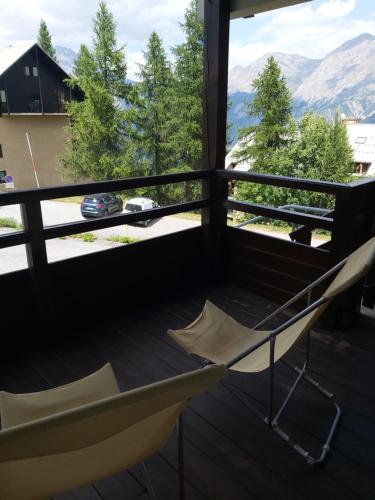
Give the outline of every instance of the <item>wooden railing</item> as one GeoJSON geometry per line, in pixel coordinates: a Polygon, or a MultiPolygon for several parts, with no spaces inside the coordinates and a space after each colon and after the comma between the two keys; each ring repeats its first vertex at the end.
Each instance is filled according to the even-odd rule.
{"type": "MultiPolygon", "coordinates": [[[[8,301],[16,301],[20,284],[27,277],[30,288],[24,289],[23,304],[31,292],[39,301],[40,309],[48,310],[48,296],[52,286],[58,296],[55,303],[99,269],[99,283],[112,283],[114,274],[121,268],[121,276],[144,292],[148,280],[168,289],[166,274],[170,282],[182,283],[187,275],[194,279],[210,270],[213,277],[224,276],[230,280],[242,279],[241,284],[278,300],[286,298],[306,282],[310,281],[346,256],[372,234],[375,209],[375,180],[367,180],[344,184],[222,170],[202,170],[184,173],[72,185],[34,190],[20,190],[0,194],[0,206],[20,204],[24,230],[0,236],[0,249],[25,243],[28,263],[28,270],[1,276],[0,281],[4,288],[14,287],[8,301]],[[171,184],[201,180],[204,188],[202,197],[195,201],[179,203],[141,212],[121,214],[98,219],[47,226],[43,224],[41,201],[58,198],[171,184]],[[175,235],[171,235],[57,263],[48,264],[46,241],[55,238],[195,210],[202,209],[204,227],[175,235]],[[246,201],[228,199],[229,183],[233,181],[251,182],[286,188],[331,194],[335,197],[335,211],[326,217],[295,212],[246,201]],[[305,226],[309,230],[323,228],[332,232],[330,247],[319,249],[234,228],[227,226],[227,212],[229,208],[305,226]]],[[[349,303],[358,306],[358,288],[349,298],[349,303]]]]}
{"type": "MultiPolygon", "coordinates": [[[[227,243],[228,253],[226,257],[234,264],[231,269],[237,276],[262,291],[273,294],[273,298],[287,298],[314,277],[315,272],[317,277],[324,269],[335,265],[372,236],[375,210],[375,179],[365,179],[346,184],[276,176],[227,170],[216,172],[221,183],[220,191],[225,194],[221,202],[225,210],[236,210],[304,226],[306,232],[310,232],[314,229],[323,229],[331,231],[331,239],[329,243],[322,246],[324,249],[308,247],[305,242],[310,240],[304,235],[303,247],[290,241],[276,242],[274,238],[228,227],[226,231],[230,237],[227,243]],[[229,199],[228,194],[229,183],[235,181],[248,182],[284,188],[329,194],[335,197],[335,205],[332,213],[322,216],[293,212],[280,208],[262,205],[252,202],[229,199]],[[264,253],[261,263],[256,256],[260,251],[264,253]],[[241,269],[237,266],[240,259],[241,269]],[[246,248],[247,257],[243,256],[246,248]],[[293,273],[293,266],[297,271],[293,273]]],[[[360,286],[348,293],[341,309],[349,313],[354,308],[358,308],[364,289],[360,286]]]]}
{"type": "Polygon", "coordinates": [[[0,193],[0,206],[20,204],[24,230],[19,232],[0,236],[0,249],[21,244],[27,244],[28,267],[34,267],[36,262],[47,261],[45,244],[46,240],[98,229],[132,223],[146,219],[153,219],[165,216],[206,208],[209,204],[208,198],[203,198],[191,202],[177,203],[167,206],[134,213],[121,214],[99,219],[73,222],[45,227],[43,223],[41,201],[80,195],[94,194],[100,192],[115,192],[124,190],[186,182],[208,179],[213,172],[206,170],[191,172],[108,181],[60,186],[35,190],[22,190],[0,193]]]}

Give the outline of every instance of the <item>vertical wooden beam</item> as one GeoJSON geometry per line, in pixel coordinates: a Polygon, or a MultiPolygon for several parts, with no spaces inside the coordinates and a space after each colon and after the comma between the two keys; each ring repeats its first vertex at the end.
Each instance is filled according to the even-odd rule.
{"type": "Polygon", "coordinates": [[[35,306],[40,318],[47,321],[50,314],[52,317],[51,307],[52,303],[50,286],[48,274],[48,263],[46,247],[43,231],[43,220],[40,200],[34,197],[25,203],[20,205],[24,230],[28,232],[30,238],[30,242],[26,244],[26,252],[30,277],[34,298],[35,306]]]}
{"type": "MultiPolygon", "coordinates": [[[[229,36],[230,13],[228,0],[205,0],[204,7],[204,83],[203,106],[203,167],[212,170],[214,174],[216,170],[225,168],[227,102],[228,70],[229,36]]],[[[227,181],[219,179],[214,175],[204,186],[205,195],[209,194],[210,202],[210,207],[202,213],[202,224],[207,228],[208,245],[213,272],[215,276],[222,274],[224,269],[225,257],[223,253],[226,221],[226,211],[223,207],[223,201],[227,196],[227,181]]]]}
{"type": "Polygon", "coordinates": [[[41,81],[40,70],[39,58],[38,54],[38,50],[39,50],[37,45],[35,45],[35,53],[37,66],[38,76],[38,82],[40,97],[41,113],[44,114],[44,106],[43,93],[41,81]]]}
{"type": "MultiPolygon", "coordinates": [[[[351,185],[346,191],[336,195],[334,223],[332,234],[331,249],[331,265],[333,266],[345,258],[371,237],[372,231],[374,214],[371,205],[373,197],[375,183],[371,182],[352,187],[351,185]]],[[[354,286],[335,300],[326,317],[325,324],[333,329],[344,327],[350,325],[357,319],[361,304],[363,293],[363,279],[361,282],[354,286]]]]}

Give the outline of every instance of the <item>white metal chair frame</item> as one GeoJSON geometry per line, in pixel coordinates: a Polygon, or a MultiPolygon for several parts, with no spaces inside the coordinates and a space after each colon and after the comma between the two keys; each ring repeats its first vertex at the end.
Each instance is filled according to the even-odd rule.
{"type": "Polygon", "coordinates": [[[274,411],[274,367],[275,363],[274,354],[276,338],[287,328],[323,304],[332,299],[322,297],[311,303],[311,293],[314,288],[339,270],[344,266],[348,259],[346,258],[308,286],[287,302],[281,306],[252,328],[256,330],[299,300],[307,294],[307,307],[269,333],[269,335],[236,356],[225,365],[228,369],[269,341],[270,347],[269,385],[268,406],[267,415],[263,417],[268,426],[274,431],[297,452],[304,457],[309,464],[314,465],[322,463],[330,449],[330,445],[337,427],[341,414],[341,408],[334,399],[334,395],[309,376],[307,372],[310,354],[310,329],[306,333],[306,343],[305,360],[301,368],[294,367],[282,359],[279,360],[292,371],[298,374],[290,390],[276,413],[274,411]],[[335,411],[335,415],[320,453],[319,457],[314,457],[305,449],[291,438],[279,425],[278,420],[286,408],[302,379],[309,384],[333,404],[335,411]]]}

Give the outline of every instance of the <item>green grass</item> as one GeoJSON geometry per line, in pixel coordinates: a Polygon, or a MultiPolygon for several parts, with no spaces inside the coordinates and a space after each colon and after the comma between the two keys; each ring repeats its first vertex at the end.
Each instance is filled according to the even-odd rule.
{"type": "Polygon", "coordinates": [[[93,234],[93,233],[87,232],[89,233],[83,233],[69,236],[73,238],[78,238],[84,240],[82,241],[87,242],[91,243],[96,241],[97,239],[96,235],[93,234]]]}
{"type": "Polygon", "coordinates": [[[192,212],[186,212],[182,213],[174,214],[173,217],[174,217],[191,220],[201,220],[201,214],[196,213],[192,212]]]}
{"type": "Polygon", "coordinates": [[[18,223],[17,222],[15,218],[11,217],[2,217],[4,218],[0,218],[0,227],[3,227],[17,229],[23,229],[23,225],[18,223]]]}
{"type": "Polygon", "coordinates": [[[133,243],[140,241],[139,239],[130,237],[128,236],[114,235],[109,236],[111,237],[104,238],[108,241],[126,244],[133,243]]]}

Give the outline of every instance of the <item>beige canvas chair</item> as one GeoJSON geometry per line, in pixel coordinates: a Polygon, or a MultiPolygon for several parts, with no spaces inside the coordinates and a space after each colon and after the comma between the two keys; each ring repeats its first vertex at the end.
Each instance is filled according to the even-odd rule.
{"type": "Polygon", "coordinates": [[[184,329],[167,331],[170,336],[189,353],[193,353],[212,363],[221,363],[234,370],[244,372],[258,372],[266,369],[270,370],[268,413],[265,419],[269,426],[291,445],[312,464],[322,462],[326,456],[340,416],[340,409],[333,399],[333,395],[306,374],[309,360],[309,335],[310,329],[334,298],[364,277],[374,262],[375,256],[375,238],[372,238],[349,256],[253,328],[247,328],[210,302],[206,301],[203,311],[196,320],[184,329]],[[319,457],[315,458],[291,438],[278,424],[278,420],[302,378],[331,401],[335,405],[336,414],[319,457]],[[306,360],[301,369],[289,367],[298,372],[297,378],[280,408],[274,416],[273,409],[274,363],[282,358],[295,342],[304,334],[307,334],[306,351],[306,360]],[[274,330],[270,331],[262,328],[268,321],[303,297],[306,294],[308,298],[308,304],[306,308],[274,330]],[[338,271],[339,272],[322,296],[314,302],[310,303],[312,289],[338,271]]]}
{"type": "MultiPolygon", "coordinates": [[[[142,462],[162,448],[170,436],[179,418],[178,441],[180,499],[184,497],[181,414],[189,399],[209,388],[223,377],[226,371],[223,366],[215,365],[120,394],[111,366],[107,364],[102,369],[86,378],[65,386],[50,390],[31,394],[12,394],[4,392],[0,394],[1,428],[0,435],[0,498],[8,500],[41,500],[112,475],[142,462]]],[[[155,493],[150,489],[150,496],[155,499],[155,493]]],[[[146,484],[150,486],[149,478],[146,474],[146,484]]]]}

